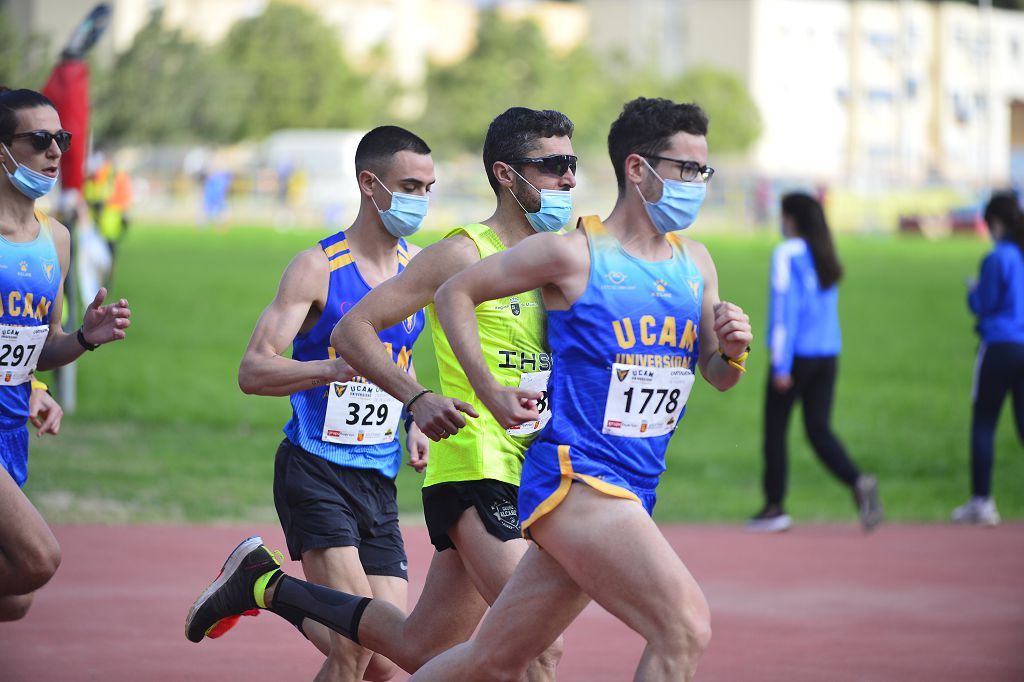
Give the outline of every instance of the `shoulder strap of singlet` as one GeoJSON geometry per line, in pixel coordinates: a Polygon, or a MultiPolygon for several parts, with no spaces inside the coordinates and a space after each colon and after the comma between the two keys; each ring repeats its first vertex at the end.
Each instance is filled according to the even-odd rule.
{"type": "Polygon", "coordinates": [[[34,210],[34,214],[41,227],[41,233],[45,234],[52,240],[52,227],[50,223],[50,217],[40,209],[36,208],[34,210]]]}
{"type": "Polygon", "coordinates": [[[505,250],[505,247],[496,233],[485,225],[478,223],[474,223],[461,226],[454,228],[445,235],[445,238],[461,234],[463,234],[472,240],[477,246],[482,258],[492,254],[505,250]]]}
{"type": "Polygon", "coordinates": [[[349,249],[344,231],[340,231],[324,239],[318,241],[329,261],[331,272],[354,262],[349,249]]]}

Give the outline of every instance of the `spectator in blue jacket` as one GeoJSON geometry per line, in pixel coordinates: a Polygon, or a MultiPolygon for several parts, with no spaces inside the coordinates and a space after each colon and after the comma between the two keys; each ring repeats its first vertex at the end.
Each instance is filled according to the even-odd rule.
{"type": "Polygon", "coordinates": [[[971,469],[972,497],[966,504],[953,510],[953,522],[997,525],[1000,519],[991,491],[995,433],[999,414],[1007,393],[1012,391],[1015,422],[1019,437],[1024,442],[1024,254],[1024,219],[1018,199],[1011,191],[993,194],[986,208],[984,218],[995,244],[993,249],[983,260],[978,281],[970,285],[968,305],[977,319],[976,329],[981,339],[977,359],[972,396],[971,469]]]}
{"type": "Polygon", "coordinates": [[[760,532],[780,532],[788,529],[793,522],[782,506],[786,490],[787,468],[786,434],[792,409],[798,399],[802,402],[805,428],[814,451],[830,472],[852,490],[863,528],[871,531],[883,518],[876,477],[861,473],[831,429],[830,418],[841,340],[838,312],[838,285],[842,272],[821,204],[808,194],[792,193],[784,196],[781,203],[782,230],[785,240],[774,249],[771,268],[768,345],[771,355],[771,371],[768,379],[764,418],[764,471],[763,484],[766,501],[764,508],[748,521],[747,529],[760,532]]]}

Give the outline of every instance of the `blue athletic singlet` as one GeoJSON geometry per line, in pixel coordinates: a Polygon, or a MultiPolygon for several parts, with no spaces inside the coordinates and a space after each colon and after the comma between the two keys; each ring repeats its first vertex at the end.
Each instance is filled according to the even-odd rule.
{"type": "MultiPolygon", "coordinates": [[[[14,243],[0,237],[0,325],[11,325],[21,327],[35,327],[49,325],[52,305],[60,287],[61,271],[48,217],[40,211],[35,211],[40,227],[37,237],[32,242],[14,243]]],[[[0,462],[19,486],[23,485],[27,477],[28,431],[26,425],[31,384],[27,381],[18,385],[3,385],[3,377],[19,363],[12,353],[12,346],[0,337],[0,462]]],[[[32,350],[36,361],[41,348],[32,350]]]]}
{"type": "Polygon", "coordinates": [[[519,506],[523,529],[562,501],[574,479],[611,495],[640,501],[650,513],[655,502],[654,490],[665,467],[665,450],[683,412],[699,356],[698,340],[704,284],[702,275],[680,239],[671,234],[667,237],[674,250],[671,259],[652,263],[629,255],[595,215],[580,219],[587,235],[591,262],[587,289],[567,311],[548,311],[548,338],[553,358],[549,389],[553,414],[551,420],[526,453],[520,489],[519,506]]]}
{"type": "MultiPolygon", "coordinates": [[[[391,442],[371,445],[333,443],[322,439],[330,386],[307,389],[290,395],[294,415],[284,427],[284,433],[292,443],[330,462],[347,467],[375,470],[390,478],[397,476],[402,452],[400,439],[396,436],[391,442]]],[[[302,361],[321,360],[337,357],[330,345],[330,335],[340,318],[366,295],[371,289],[361,275],[347,245],[343,230],[319,242],[330,262],[330,285],[325,307],[315,326],[307,333],[297,335],[293,342],[293,359],[302,361]]],[[[414,315],[379,333],[379,338],[389,348],[394,362],[407,371],[412,364],[412,346],[425,325],[423,311],[417,311],[414,315]]],[[[404,269],[409,260],[407,243],[401,238],[398,245],[398,273],[404,269]]]]}

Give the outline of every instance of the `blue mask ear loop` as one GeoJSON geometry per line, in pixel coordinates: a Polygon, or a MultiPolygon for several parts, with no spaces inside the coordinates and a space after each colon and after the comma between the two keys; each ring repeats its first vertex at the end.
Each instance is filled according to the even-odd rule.
{"type": "MultiPolygon", "coordinates": [[[[389,190],[384,183],[380,180],[378,176],[371,172],[371,174],[376,182],[380,184],[382,188],[390,194],[393,198],[394,193],[389,190]]],[[[377,204],[372,194],[371,195],[371,200],[379,214],[383,213],[377,204]]]]}
{"type": "Polygon", "coordinates": [[[1,166],[6,174],[12,175],[21,164],[16,159],[6,143],[0,142],[6,155],[14,164],[14,171],[8,171],[5,164],[7,158],[0,157],[0,168],[1,166]]]}
{"type": "MultiPolygon", "coordinates": [[[[509,169],[514,173],[528,185],[540,194],[540,190],[539,190],[534,186],[520,174],[511,166],[509,164],[509,169]]],[[[513,198],[524,212],[526,214],[532,213],[525,209],[525,208],[515,195],[511,188],[512,187],[508,187],[509,192],[513,198]]]]}
{"type": "MultiPolygon", "coordinates": [[[[665,182],[663,178],[657,173],[649,163],[646,158],[642,157],[641,158],[650,170],[652,173],[664,186],[665,182]]],[[[644,204],[651,204],[644,196],[637,182],[634,186],[641,198],[644,204]]]]}

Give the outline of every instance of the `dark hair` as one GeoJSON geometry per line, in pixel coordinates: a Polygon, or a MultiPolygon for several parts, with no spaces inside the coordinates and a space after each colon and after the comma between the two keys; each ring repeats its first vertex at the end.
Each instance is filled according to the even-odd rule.
{"type": "Polygon", "coordinates": [[[18,111],[43,106],[48,106],[56,110],[56,108],[50,100],[40,93],[29,89],[11,89],[0,85],[0,140],[9,144],[18,127],[18,111]]]}
{"type": "Polygon", "coordinates": [[[993,194],[985,208],[984,219],[990,230],[994,220],[998,220],[1003,226],[1005,230],[1005,238],[1017,244],[1020,249],[1024,252],[1024,218],[1018,198],[1013,191],[1001,191],[993,194]]]}
{"type": "Polygon", "coordinates": [[[792,217],[797,234],[805,240],[811,252],[821,289],[825,290],[838,283],[842,276],[842,269],[830,233],[822,206],[818,200],[805,193],[790,193],[783,196],[781,203],[781,210],[784,216],[792,217]]]}
{"type": "Polygon", "coordinates": [[[613,165],[620,194],[625,188],[625,172],[624,165],[626,157],[634,153],[645,155],[658,155],[669,146],[669,139],[679,131],[699,136],[706,136],[708,131],[708,117],[700,106],[694,103],[678,104],[663,98],[649,98],[639,97],[625,104],[621,113],[611,127],[608,136],[608,150],[613,165]]]}
{"type": "Polygon", "coordinates": [[[423,139],[411,132],[401,127],[388,125],[375,128],[362,137],[357,147],[355,155],[355,166],[357,174],[363,170],[368,170],[378,173],[383,173],[389,168],[395,154],[405,150],[422,155],[430,154],[431,150],[423,139]]]}
{"type": "Polygon", "coordinates": [[[497,196],[501,187],[491,169],[495,161],[508,161],[525,157],[539,146],[537,141],[542,138],[557,137],[572,137],[575,125],[565,114],[554,110],[535,110],[523,107],[512,107],[495,118],[488,127],[483,148],[483,161],[489,184],[497,196]]]}

